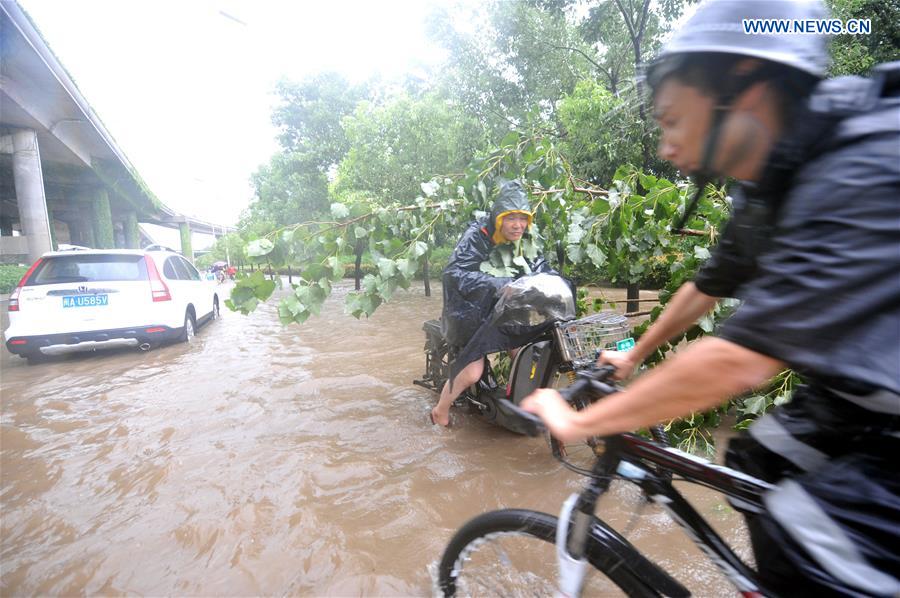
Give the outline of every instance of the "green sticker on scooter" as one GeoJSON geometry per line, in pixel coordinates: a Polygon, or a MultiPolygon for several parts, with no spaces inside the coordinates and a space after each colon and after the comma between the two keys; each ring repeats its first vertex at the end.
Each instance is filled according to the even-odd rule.
{"type": "Polygon", "coordinates": [[[627,351],[631,349],[635,346],[635,340],[630,337],[616,342],[616,351],[627,351]]]}

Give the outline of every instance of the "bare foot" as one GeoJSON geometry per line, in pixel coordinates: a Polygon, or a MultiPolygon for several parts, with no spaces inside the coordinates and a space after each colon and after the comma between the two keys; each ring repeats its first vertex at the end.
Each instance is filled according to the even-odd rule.
{"type": "Polygon", "coordinates": [[[450,427],[450,420],[449,413],[443,415],[437,411],[437,407],[435,407],[430,414],[432,424],[439,425],[446,427],[450,427]]]}

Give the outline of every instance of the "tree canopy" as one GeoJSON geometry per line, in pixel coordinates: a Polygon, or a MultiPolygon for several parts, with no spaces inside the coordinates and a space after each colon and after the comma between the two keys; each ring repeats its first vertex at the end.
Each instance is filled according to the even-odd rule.
{"type": "Polygon", "coordinates": [[[348,150],[339,164],[333,190],[338,198],[342,192],[356,192],[381,201],[409,201],[421,192],[421,183],[444,173],[460,172],[485,143],[484,135],[476,120],[447,100],[430,92],[417,99],[403,93],[379,105],[369,101],[360,102],[352,114],[345,117],[341,123],[348,142],[348,150]]]}

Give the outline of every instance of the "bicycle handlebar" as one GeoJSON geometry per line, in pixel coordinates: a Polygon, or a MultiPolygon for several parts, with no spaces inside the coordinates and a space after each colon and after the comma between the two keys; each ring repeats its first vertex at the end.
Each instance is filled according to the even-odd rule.
{"type": "Polygon", "coordinates": [[[504,410],[518,418],[520,426],[520,430],[528,436],[541,436],[548,430],[540,417],[533,413],[524,410],[507,399],[499,399],[500,407],[504,410]]]}
{"type": "Polygon", "coordinates": [[[609,365],[603,366],[592,366],[591,368],[578,372],[576,381],[565,388],[560,390],[560,393],[565,400],[571,404],[582,395],[588,392],[593,400],[619,391],[609,380],[616,370],[615,366],[609,365]]]}

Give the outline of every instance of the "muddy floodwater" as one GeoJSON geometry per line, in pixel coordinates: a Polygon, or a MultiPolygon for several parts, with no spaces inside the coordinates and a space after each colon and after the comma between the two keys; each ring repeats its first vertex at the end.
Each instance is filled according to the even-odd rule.
{"type": "MultiPolygon", "coordinates": [[[[510,507],[532,508],[557,513],[564,498],[581,487],[582,479],[554,462],[544,439],[519,437],[469,415],[454,414],[452,430],[430,426],[427,415],[437,397],[411,383],[423,370],[423,322],[440,314],[440,289],[427,299],[420,288],[401,293],[369,319],[358,321],[343,314],[343,284],[319,316],[302,326],[281,327],[273,301],[246,317],[223,309],[223,318],[200,330],[192,345],[173,345],[145,353],[128,351],[80,356],[32,366],[2,350],[0,394],[0,595],[185,595],[431,596],[435,564],[453,531],[468,519],[486,510],[510,507]]],[[[630,539],[699,595],[723,595],[734,591],[663,512],[649,505],[631,522],[641,500],[633,489],[619,485],[603,499],[598,514],[626,532],[630,539]]],[[[694,504],[745,557],[747,537],[739,516],[716,494],[690,489],[694,504]]]]}

